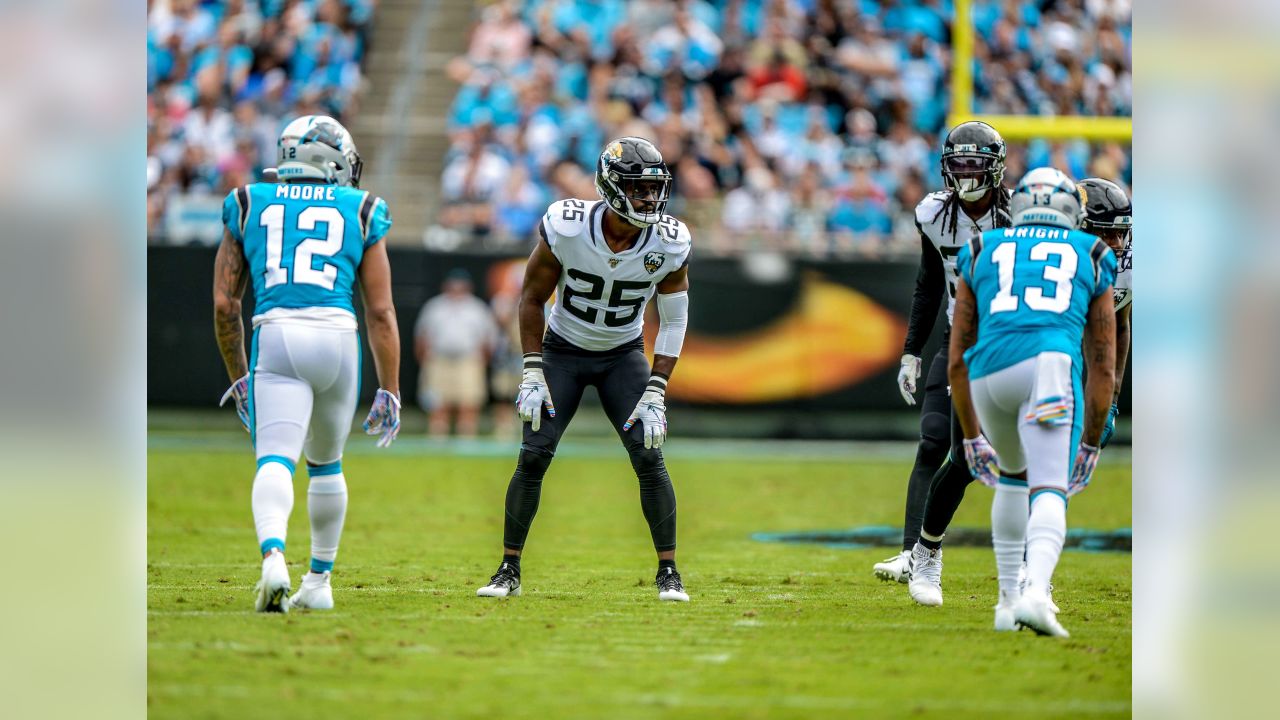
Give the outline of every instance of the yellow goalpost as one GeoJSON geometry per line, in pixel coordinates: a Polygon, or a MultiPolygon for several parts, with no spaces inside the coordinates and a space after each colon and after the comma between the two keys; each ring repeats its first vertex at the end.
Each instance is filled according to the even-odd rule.
{"type": "Polygon", "coordinates": [[[952,56],[951,97],[948,126],[971,120],[979,120],[992,125],[1008,140],[1051,139],[1067,139],[1082,138],[1088,140],[1129,142],[1132,137],[1132,117],[998,115],[978,114],[973,111],[973,82],[972,71],[974,31],[971,10],[971,0],[955,0],[955,17],[952,34],[952,56]]]}

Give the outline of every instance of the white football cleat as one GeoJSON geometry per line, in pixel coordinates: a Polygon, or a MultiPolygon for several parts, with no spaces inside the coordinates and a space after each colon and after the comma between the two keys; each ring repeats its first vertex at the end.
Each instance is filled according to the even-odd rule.
{"type": "Polygon", "coordinates": [[[874,575],[881,580],[906,584],[911,578],[911,565],[912,551],[904,550],[898,554],[881,562],[876,563],[873,567],[874,575]]]}
{"type": "Polygon", "coordinates": [[[660,600],[667,601],[688,602],[690,598],[684,588],[680,574],[671,568],[664,568],[659,570],[655,580],[655,583],[659,590],[658,596],[660,600]]]}
{"type": "Polygon", "coordinates": [[[478,597],[490,597],[503,598],[511,596],[519,597],[521,592],[519,571],[504,561],[500,566],[498,570],[491,578],[489,584],[478,589],[476,593],[478,597]]]}
{"type": "Polygon", "coordinates": [[[288,613],[288,596],[291,584],[286,563],[282,551],[273,548],[270,553],[263,559],[261,579],[256,586],[257,596],[254,609],[258,612],[271,612],[288,613]]]}
{"type": "Polygon", "coordinates": [[[998,603],[995,607],[994,626],[996,631],[1015,631],[1020,629],[1014,614],[1014,609],[1018,600],[1019,596],[1000,591],[998,603]]]}
{"type": "Polygon", "coordinates": [[[334,604],[330,579],[331,572],[317,573],[313,571],[304,575],[301,582],[299,591],[289,599],[289,605],[291,609],[301,609],[326,610],[333,609],[334,604]]]}
{"type": "MultiPolygon", "coordinates": [[[[1027,583],[1027,565],[1025,561],[1020,565],[1018,580],[1020,593],[1024,591],[1027,583]]],[[[1046,595],[1050,604],[1051,611],[1056,614],[1061,612],[1060,609],[1053,600],[1053,595],[1054,587],[1051,581],[1047,588],[1046,595]]]]}
{"type": "Polygon", "coordinates": [[[940,606],[944,603],[941,588],[942,558],[942,549],[932,550],[917,542],[912,551],[911,566],[911,575],[908,585],[910,597],[919,604],[927,606],[940,606]]]}
{"type": "Polygon", "coordinates": [[[1014,618],[1017,623],[1033,630],[1038,634],[1065,638],[1070,636],[1068,632],[1056,619],[1056,614],[1052,609],[1052,604],[1044,591],[1030,586],[1016,604],[1014,610],[1014,618]]]}

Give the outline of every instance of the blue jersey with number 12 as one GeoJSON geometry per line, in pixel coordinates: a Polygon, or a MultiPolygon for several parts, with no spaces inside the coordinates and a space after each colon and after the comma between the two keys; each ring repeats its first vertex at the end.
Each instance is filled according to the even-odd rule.
{"type": "Polygon", "coordinates": [[[1030,225],[986,231],[962,248],[956,262],[961,275],[975,297],[978,323],[976,344],[964,354],[971,378],[978,379],[1050,350],[1065,353],[1072,357],[1076,368],[1081,367],[1083,332],[1092,300],[1102,293],[1110,291],[1115,280],[1117,263],[1114,253],[1098,237],[1079,231],[1047,226],[1030,225]]]}
{"type": "Polygon", "coordinates": [[[255,183],[232,190],[223,203],[223,221],[233,238],[241,243],[254,289],[256,318],[273,309],[334,308],[354,314],[353,291],[364,251],[385,237],[392,223],[386,203],[368,192],[350,187],[309,183],[255,183]]]}

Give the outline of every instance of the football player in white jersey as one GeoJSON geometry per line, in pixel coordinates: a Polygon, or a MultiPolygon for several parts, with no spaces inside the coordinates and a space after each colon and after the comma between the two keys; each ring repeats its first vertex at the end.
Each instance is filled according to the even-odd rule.
{"type": "Polygon", "coordinates": [[[347,508],[347,490],[341,459],[357,401],[361,349],[352,297],[357,281],[363,296],[366,322],[380,385],[364,429],[381,436],[379,447],[391,443],[399,429],[399,338],[392,299],[389,261],[383,240],[392,223],[385,201],[358,187],[362,162],[347,129],[328,116],[303,116],[287,125],[278,141],[278,184],[256,183],[231,190],[223,205],[224,237],[215,259],[214,298],[217,341],[232,385],[222,400],[234,399],[237,412],[251,436],[257,460],[251,502],[263,565],[255,607],[260,612],[286,612],[291,608],[332,609],[331,576],[347,508]],[[293,474],[300,455],[306,458],[312,557],[298,592],[290,597],[291,582],[284,555],[288,521],[293,507],[293,474]],[[240,299],[251,283],[255,302],[251,356],[246,361],[240,299]]]}
{"type": "Polygon", "coordinates": [[[941,172],[947,189],[927,195],[915,208],[916,223],[921,237],[921,257],[898,380],[900,392],[907,403],[914,406],[917,383],[921,373],[922,351],[933,329],[944,293],[947,297],[948,325],[940,348],[929,367],[921,411],[921,437],[907,491],[902,552],[874,566],[875,575],[884,580],[908,583],[912,598],[924,605],[941,605],[941,539],[972,478],[964,460],[961,433],[953,413],[947,377],[949,324],[953,315],[957,277],[956,256],[970,239],[983,231],[1009,226],[1009,191],[1002,185],[1007,147],[999,133],[989,125],[974,121],[959,124],[947,134],[941,158],[941,172]]]}
{"type": "Polygon", "coordinates": [[[551,205],[539,226],[539,238],[528,263],[518,311],[525,370],[515,405],[525,427],[518,462],[506,493],[503,560],[488,584],[476,591],[480,597],[505,597],[520,594],[521,556],[539,502],[543,477],[588,385],[596,387],[605,411],[628,452],[639,483],[641,505],[658,557],[657,586],[660,600],[688,601],[676,564],[676,498],[660,449],[668,433],[663,394],[682,347],[688,316],[688,264],[691,246],[690,231],[680,220],[665,214],[672,178],[659,151],[649,140],[627,136],[608,144],[598,159],[595,178],[601,200],[564,199],[551,205]],[[660,319],[652,368],[644,355],[643,318],[645,307],[655,295],[660,319]],[[555,302],[544,322],[544,306],[554,293],[555,302]]]}
{"type": "Polygon", "coordinates": [[[1101,439],[1101,447],[1106,447],[1113,435],[1119,410],[1118,403],[1131,343],[1131,319],[1133,295],[1132,278],[1133,249],[1132,244],[1132,204],[1125,191],[1116,183],[1100,178],[1088,178],[1076,184],[1084,197],[1086,217],[1080,226],[1082,230],[1100,237],[1114,252],[1118,261],[1118,270],[1114,290],[1116,317],[1115,387],[1113,400],[1101,439]]]}

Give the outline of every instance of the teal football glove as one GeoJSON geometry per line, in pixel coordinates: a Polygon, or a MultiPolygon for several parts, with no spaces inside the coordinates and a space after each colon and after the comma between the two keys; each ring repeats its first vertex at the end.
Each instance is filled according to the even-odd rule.
{"type": "Polygon", "coordinates": [[[1099,448],[1104,448],[1108,445],[1114,434],[1116,429],[1116,422],[1119,410],[1117,403],[1113,403],[1110,408],[1101,437],[1099,448]]]}

